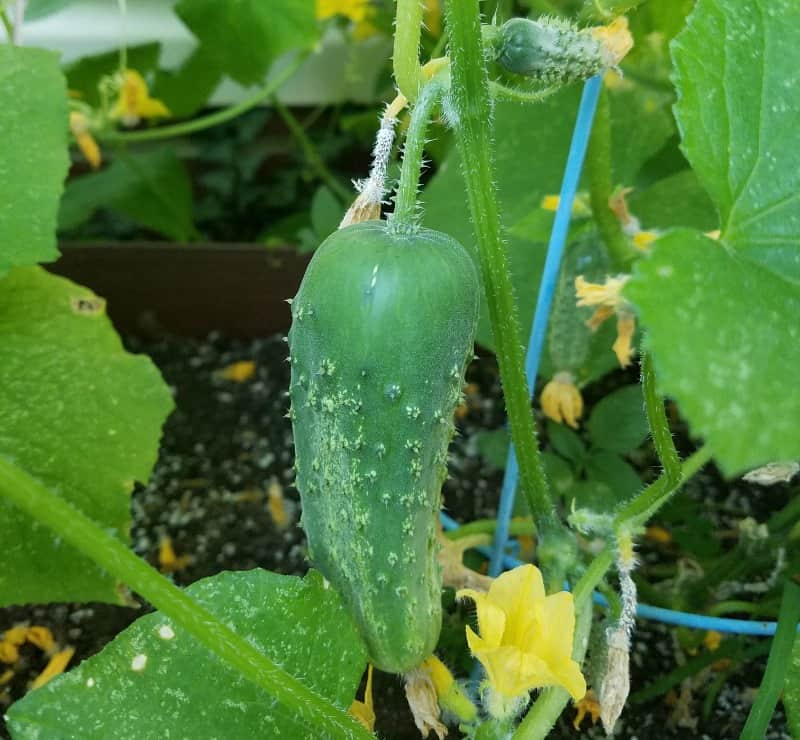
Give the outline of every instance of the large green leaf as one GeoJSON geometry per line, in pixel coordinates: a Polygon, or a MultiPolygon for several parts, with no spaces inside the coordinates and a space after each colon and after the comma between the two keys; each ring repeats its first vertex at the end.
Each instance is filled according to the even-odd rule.
{"type": "Polygon", "coordinates": [[[800,40],[800,4],[795,0],[700,0],[684,32],[677,37],[672,49],[679,97],[676,112],[683,136],[683,147],[690,162],[720,211],[723,237],[729,245],[748,251],[750,258],[771,266],[778,273],[800,281],[800,147],[797,140],[797,122],[800,118],[800,95],[797,90],[800,40]]]}
{"type": "Polygon", "coordinates": [[[58,256],[55,238],[56,216],[68,164],[68,119],[65,82],[59,68],[57,55],[49,51],[0,45],[0,186],[0,276],[14,265],[23,265],[52,260],[58,256]]]}
{"type": "Polygon", "coordinates": [[[185,166],[171,146],[162,146],[152,150],[134,154],[123,153],[107,168],[72,180],[66,188],[59,213],[59,228],[63,230],[73,229],[89,219],[98,208],[109,208],[129,218],[138,224],[178,241],[186,241],[197,234],[192,220],[192,191],[190,178],[185,166]]]}
{"type": "Polygon", "coordinates": [[[30,21],[40,19],[56,13],[64,9],[70,4],[72,0],[28,0],[25,9],[25,20],[30,21]]]}
{"type": "Polygon", "coordinates": [[[188,117],[194,114],[206,104],[210,96],[221,81],[222,75],[217,65],[205,52],[204,47],[200,46],[175,70],[157,70],[152,94],[163,101],[173,117],[188,117]]]}
{"type": "MultiPolygon", "coordinates": [[[[318,738],[318,732],[303,723],[301,719],[271,699],[157,612],[139,619],[97,655],[13,705],[8,714],[10,731],[15,740],[43,738],[50,740],[111,740],[151,740],[155,738],[318,738]]],[[[366,650],[335,592],[314,571],[304,579],[257,570],[222,573],[189,586],[187,592],[295,677],[340,708],[346,709],[353,699],[366,663],[366,650]]]]}
{"type": "Polygon", "coordinates": [[[621,387],[601,399],[593,409],[587,425],[592,444],[600,449],[621,453],[625,453],[637,448],[648,436],[648,425],[645,413],[641,385],[635,384],[621,387]]]}
{"type": "MultiPolygon", "coordinates": [[[[0,443],[0,454],[38,479],[123,540],[127,540],[130,523],[129,496],[135,481],[147,481],[156,458],[161,424],[172,407],[171,395],[149,359],[126,353],[104,312],[104,303],[89,290],[49,274],[36,266],[13,269],[0,283],[0,443]]],[[[9,504],[0,501],[0,530],[3,534],[0,552],[0,606],[15,603],[84,600],[123,602],[115,580],[9,504]]]]}
{"type": "Polygon", "coordinates": [[[792,122],[800,113],[800,99],[793,82],[797,77],[797,50],[800,46],[800,6],[796,2],[756,0],[747,4],[732,0],[700,0],[685,29],[675,40],[673,51],[679,97],[677,112],[686,155],[719,211],[722,225],[722,242],[712,241],[693,231],[677,231],[657,241],[651,257],[640,264],[625,292],[638,308],[649,337],[662,390],[677,399],[695,434],[707,438],[722,469],[729,475],[770,461],[800,458],[800,398],[792,392],[800,359],[800,160],[792,122]]]}
{"type": "Polygon", "coordinates": [[[800,459],[800,395],[794,392],[800,360],[800,291],[794,283],[778,278],[775,273],[695,231],[679,230],[659,239],[650,258],[639,262],[625,293],[639,309],[662,389],[677,400],[693,431],[705,437],[724,471],[731,474],[775,460],[800,459]]]}
{"type": "Polygon", "coordinates": [[[792,737],[800,737],[800,639],[796,636],[794,640],[791,655],[791,659],[786,676],[784,685],[783,702],[786,711],[787,721],[792,737]]]}
{"type": "Polygon", "coordinates": [[[315,4],[313,0],[227,0],[223,3],[216,0],[179,0],[174,10],[197,38],[222,71],[241,83],[247,85],[261,82],[272,63],[278,56],[290,50],[309,49],[318,41],[319,31],[315,16],[315,4]]]}

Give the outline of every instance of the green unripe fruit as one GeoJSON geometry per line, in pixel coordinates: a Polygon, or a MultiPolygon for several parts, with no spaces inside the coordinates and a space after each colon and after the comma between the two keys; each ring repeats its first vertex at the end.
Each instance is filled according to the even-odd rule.
{"type": "Polygon", "coordinates": [[[578,30],[566,22],[550,19],[535,21],[525,18],[513,18],[506,22],[492,37],[498,63],[507,71],[528,77],[547,87],[554,87],[589,78],[616,64],[614,58],[602,42],[592,34],[591,29],[578,30]]]}
{"type": "Polygon", "coordinates": [[[575,289],[575,279],[581,275],[590,282],[601,282],[608,270],[608,261],[604,249],[595,234],[569,245],[563,258],[558,280],[555,290],[548,327],[548,350],[554,372],[566,371],[576,374],[588,358],[592,333],[586,322],[592,314],[592,310],[585,307],[578,307],[575,289]]]}
{"type": "Polygon", "coordinates": [[[422,229],[413,234],[393,234],[384,222],[369,221],[351,226],[332,234],[315,253],[292,305],[293,322],[290,333],[291,397],[298,483],[311,560],[343,597],[368,647],[371,662],[381,670],[400,673],[412,669],[433,652],[441,628],[441,578],[437,556],[436,528],[448,445],[453,433],[453,413],[459,399],[465,368],[472,354],[480,288],[474,265],[463,247],[444,234],[422,229]]]}

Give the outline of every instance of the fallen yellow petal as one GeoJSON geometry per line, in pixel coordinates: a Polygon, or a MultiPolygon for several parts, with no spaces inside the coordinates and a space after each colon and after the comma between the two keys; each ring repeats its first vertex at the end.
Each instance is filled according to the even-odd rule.
{"type": "Polygon", "coordinates": [[[186,568],[191,562],[191,556],[187,555],[177,556],[174,550],[171,538],[168,536],[163,536],[160,542],[159,549],[159,566],[161,571],[165,573],[172,573],[180,571],[186,568]]]}
{"type": "Polygon", "coordinates": [[[12,664],[16,663],[19,657],[19,653],[18,646],[10,642],[4,640],[0,642],[0,662],[8,664],[12,664]]]}
{"type": "Polygon", "coordinates": [[[46,653],[52,653],[56,648],[56,643],[49,628],[42,626],[33,626],[26,629],[26,640],[30,643],[38,647],[46,653]]]}
{"type": "Polygon", "coordinates": [[[219,375],[224,379],[239,383],[246,382],[254,377],[256,368],[256,363],[250,359],[233,363],[225,367],[219,371],[219,375]]]}
{"type": "Polygon", "coordinates": [[[268,508],[271,518],[278,529],[285,529],[289,524],[291,519],[285,499],[283,488],[279,482],[273,479],[270,483],[268,489],[268,508]]]}
{"type": "Polygon", "coordinates": [[[632,241],[635,248],[641,251],[647,251],[652,243],[659,237],[658,232],[643,230],[635,233],[632,238],[632,241]]]}
{"type": "Polygon", "coordinates": [[[61,673],[63,673],[74,654],[76,648],[68,647],[53,655],[45,668],[33,682],[30,689],[35,689],[39,688],[61,673]]]}
{"type": "Polygon", "coordinates": [[[703,641],[704,646],[710,651],[715,651],[719,648],[722,641],[722,637],[721,633],[715,630],[708,630],[705,635],[703,641]]]}
{"type": "Polygon", "coordinates": [[[374,732],[376,717],[374,709],[372,690],[373,672],[373,666],[369,663],[367,671],[367,680],[364,695],[364,701],[354,700],[348,709],[348,713],[359,721],[365,728],[370,733],[374,732]]]}
{"type": "Polygon", "coordinates": [[[4,686],[11,682],[11,681],[15,675],[14,670],[8,669],[0,673],[0,687],[4,686]]]}
{"type": "Polygon", "coordinates": [[[25,625],[18,625],[2,632],[2,641],[18,646],[24,644],[27,635],[28,627],[25,625]]]}

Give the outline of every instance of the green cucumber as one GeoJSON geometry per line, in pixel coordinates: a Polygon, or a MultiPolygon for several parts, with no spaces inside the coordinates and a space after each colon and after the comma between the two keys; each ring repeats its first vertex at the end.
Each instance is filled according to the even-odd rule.
{"type": "Polygon", "coordinates": [[[341,594],[368,647],[371,661],[378,669],[403,674],[433,653],[441,627],[441,576],[438,563],[436,530],[454,411],[461,392],[465,368],[472,355],[478,308],[479,283],[473,262],[462,246],[446,235],[421,228],[411,235],[392,232],[385,222],[372,221],[353,225],[332,234],[315,253],[292,305],[292,326],[289,336],[291,371],[290,395],[296,454],[295,464],[311,561],[341,594]]]}
{"type": "Polygon", "coordinates": [[[588,358],[593,333],[586,323],[593,311],[584,307],[578,307],[575,291],[575,279],[580,275],[592,282],[601,282],[609,267],[605,250],[596,235],[590,235],[567,246],[555,290],[548,327],[548,352],[554,373],[565,371],[577,375],[588,358]]]}

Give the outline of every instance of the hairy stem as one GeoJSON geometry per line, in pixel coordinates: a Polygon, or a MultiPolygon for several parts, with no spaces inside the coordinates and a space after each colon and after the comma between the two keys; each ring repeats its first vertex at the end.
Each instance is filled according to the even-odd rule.
{"type": "Polygon", "coordinates": [[[446,4],[451,64],[451,103],[453,107],[455,135],[462,159],[468,200],[477,239],[480,264],[510,425],[517,454],[522,486],[538,529],[545,539],[550,532],[560,529],[541,461],[525,372],[520,330],[505,251],[501,237],[499,212],[494,183],[490,132],[492,116],[488,77],[483,54],[478,0],[448,0],[446,4]]]}
{"type": "Polygon", "coordinates": [[[257,650],[243,637],[232,630],[135,554],[121,542],[66,501],[53,493],[41,483],[4,458],[0,456],[0,495],[19,508],[149,601],[155,607],[249,680],[323,732],[339,738],[371,737],[358,722],[309,689],[257,650]]]}
{"type": "Polygon", "coordinates": [[[613,187],[611,165],[612,158],[611,145],[611,121],[609,100],[607,91],[603,89],[600,95],[586,159],[586,171],[589,183],[592,212],[615,269],[619,271],[626,271],[637,255],[624,233],[618,218],[611,209],[609,205],[613,187]]]}
{"type": "Polygon", "coordinates": [[[395,208],[391,218],[392,229],[402,233],[417,228],[419,218],[417,204],[419,182],[427,127],[434,107],[442,91],[441,82],[435,78],[424,85],[413,107],[410,123],[406,136],[400,180],[395,201],[395,208]]]}
{"type": "Polygon", "coordinates": [[[617,530],[624,527],[632,529],[642,525],[667,502],[680,487],[712,458],[712,451],[705,445],[687,458],[681,465],[679,474],[676,481],[665,472],[662,476],[652,483],[636,496],[615,515],[615,526],[617,530]]]}
{"type": "Polygon", "coordinates": [[[393,53],[393,65],[395,80],[400,93],[410,102],[415,101],[422,85],[423,79],[419,57],[419,51],[424,8],[422,0],[397,0],[395,30],[393,53]]]}
{"type": "Polygon", "coordinates": [[[270,103],[279,114],[295,140],[302,150],[306,160],[316,176],[344,201],[350,201],[353,196],[349,189],[344,186],[339,182],[328,168],[304,128],[291,112],[279,100],[274,94],[270,99],[270,103]]]}
{"type": "Polygon", "coordinates": [[[656,380],[651,353],[646,353],[643,357],[641,367],[642,385],[648,422],[656,451],[667,478],[669,486],[677,484],[680,478],[680,460],[674,444],[666,415],[663,398],[656,391],[656,380]]]}
{"type": "Polygon", "coordinates": [[[205,116],[181,123],[139,131],[126,132],[113,130],[95,132],[98,138],[108,142],[131,143],[160,140],[186,135],[211,128],[234,119],[270,98],[297,70],[305,59],[307,55],[298,55],[280,74],[251,96],[235,105],[205,116]]]}

